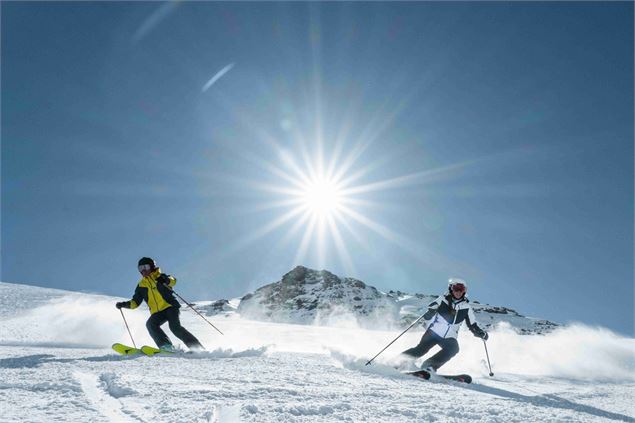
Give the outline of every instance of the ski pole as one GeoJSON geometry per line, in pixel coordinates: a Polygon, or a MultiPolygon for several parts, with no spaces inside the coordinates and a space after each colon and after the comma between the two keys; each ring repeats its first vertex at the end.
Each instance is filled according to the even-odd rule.
{"type": "Polygon", "coordinates": [[[487,359],[489,370],[490,371],[489,375],[490,377],[494,376],[494,373],[492,371],[489,356],[485,340],[483,340],[484,345],[487,359]]]}
{"type": "Polygon", "coordinates": [[[137,348],[135,343],[128,325],[124,315],[122,309],[119,309],[122,317],[124,321],[125,325],[127,329],[132,342],[135,349],[137,348]]]}
{"type": "Polygon", "coordinates": [[[425,314],[423,315],[422,315],[417,319],[407,328],[398,336],[391,342],[372,358],[366,363],[366,366],[370,364],[376,358],[395,342],[398,339],[409,330],[419,321],[423,318],[425,314]]]}
{"type": "Polygon", "coordinates": [[[224,333],[222,332],[215,326],[210,322],[199,312],[189,303],[175,291],[170,287],[168,286],[169,289],[181,300],[211,326],[216,330],[222,335],[224,335],[224,333]]]}

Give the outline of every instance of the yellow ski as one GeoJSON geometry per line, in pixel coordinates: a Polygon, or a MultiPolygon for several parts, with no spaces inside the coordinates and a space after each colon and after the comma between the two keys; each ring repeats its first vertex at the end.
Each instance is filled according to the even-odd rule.
{"type": "Polygon", "coordinates": [[[149,346],[145,345],[141,347],[140,351],[145,354],[149,356],[152,356],[156,354],[174,354],[174,352],[168,350],[156,348],[149,346]]]}
{"type": "Polygon", "coordinates": [[[142,352],[141,350],[133,347],[118,343],[116,343],[112,345],[112,349],[118,353],[122,355],[132,355],[141,354],[142,352]]]}

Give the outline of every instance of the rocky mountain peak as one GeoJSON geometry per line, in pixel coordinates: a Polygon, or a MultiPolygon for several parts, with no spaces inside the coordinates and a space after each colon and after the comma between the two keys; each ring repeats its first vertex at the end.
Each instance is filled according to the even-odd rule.
{"type": "Polygon", "coordinates": [[[352,313],[356,315],[366,315],[382,312],[387,312],[392,316],[394,309],[383,293],[354,278],[341,278],[326,270],[316,270],[307,268],[303,266],[298,266],[283,275],[280,281],[266,285],[243,297],[238,311],[242,314],[256,318],[266,318],[278,321],[298,321],[309,323],[319,317],[336,313],[352,313]]]}
{"type": "Polygon", "coordinates": [[[337,276],[326,270],[315,270],[307,268],[303,266],[296,266],[294,269],[284,275],[283,276],[280,282],[287,285],[311,285],[321,283],[324,288],[328,288],[342,283],[343,281],[337,276]]]}

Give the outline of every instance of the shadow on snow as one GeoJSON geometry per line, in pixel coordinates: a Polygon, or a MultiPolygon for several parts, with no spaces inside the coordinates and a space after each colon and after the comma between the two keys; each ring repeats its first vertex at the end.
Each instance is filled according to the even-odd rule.
{"type": "Polygon", "coordinates": [[[465,386],[465,389],[468,389],[525,403],[529,403],[538,407],[545,407],[570,410],[578,412],[585,413],[595,416],[620,421],[635,422],[635,419],[629,416],[617,413],[606,411],[595,407],[577,403],[557,396],[552,394],[548,394],[532,396],[525,395],[503,389],[475,384],[465,386]]]}
{"type": "Polygon", "coordinates": [[[0,359],[0,368],[33,368],[38,367],[43,364],[52,363],[70,363],[80,361],[89,361],[93,362],[131,360],[138,357],[142,357],[142,355],[132,356],[121,356],[109,354],[109,355],[89,357],[79,358],[57,358],[56,356],[49,354],[37,354],[25,356],[0,359]]]}

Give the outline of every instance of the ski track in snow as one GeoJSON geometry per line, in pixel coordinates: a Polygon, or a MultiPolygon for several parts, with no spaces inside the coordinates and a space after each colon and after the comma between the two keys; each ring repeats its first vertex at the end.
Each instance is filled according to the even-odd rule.
{"type": "Polygon", "coordinates": [[[95,375],[89,373],[79,372],[75,372],[74,376],[80,383],[82,390],[90,403],[105,417],[110,421],[126,423],[139,421],[129,417],[123,412],[121,403],[113,396],[109,384],[106,391],[100,388],[99,383],[99,378],[95,375]]]}
{"type": "MultiPolygon", "coordinates": [[[[609,348],[594,349],[594,332],[577,329],[550,337],[517,338],[502,332],[492,334],[491,348],[495,377],[489,379],[482,355],[482,343],[468,336],[462,337],[460,354],[442,370],[449,373],[469,370],[475,381],[470,385],[436,379],[425,381],[401,374],[393,368],[395,354],[418,341],[420,331],[407,334],[368,367],[364,363],[398,333],[392,332],[267,323],[220,316],[209,317],[226,335],[215,334],[197,315],[182,311],[183,325],[199,336],[209,353],[124,357],[115,354],[108,345],[130,340],[110,297],[93,296],[92,314],[78,293],[65,298],[59,292],[37,291],[38,305],[46,303],[47,294],[53,298],[51,314],[65,321],[77,320],[92,330],[80,329],[56,343],[56,320],[37,319],[37,313],[31,313],[23,300],[12,315],[5,308],[0,324],[0,423],[99,422],[258,422],[466,422],[635,422],[633,363],[632,339],[612,339],[609,348]],[[537,358],[528,373],[524,373],[515,345],[535,345],[538,352],[549,346],[560,355],[577,342],[586,356],[564,356],[568,359],[541,368],[537,358]],[[606,357],[600,368],[622,376],[598,381],[596,377],[574,378],[576,363],[598,356],[606,357]],[[103,333],[95,329],[103,325],[112,325],[103,333]],[[24,324],[21,315],[37,325],[24,324]],[[72,306],[79,305],[79,315],[72,306]]],[[[126,313],[138,344],[150,343],[144,328],[147,310],[126,313]]],[[[528,350],[521,358],[526,361],[544,356],[528,350]]]]}

